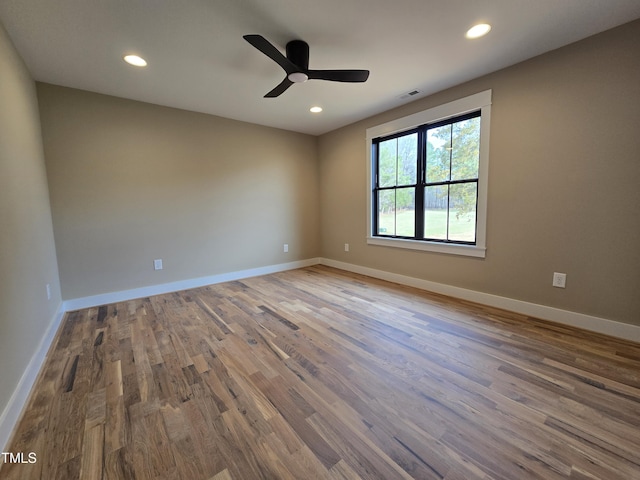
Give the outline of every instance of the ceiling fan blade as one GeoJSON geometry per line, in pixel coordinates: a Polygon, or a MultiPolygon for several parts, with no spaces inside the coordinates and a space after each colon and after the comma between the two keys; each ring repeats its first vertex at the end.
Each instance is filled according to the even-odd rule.
{"type": "Polygon", "coordinates": [[[364,82],[368,79],[370,71],[366,70],[309,70],[305,72],[308,75],[309,79],[315,79],[342,82],[364,82]]]}
{"type": "Polygon", "coordinates": [[[286,76],[285,79],[277,86],[265,95],[264,98],[274,98],[279,96],[280,95],[290,87],[294,82],[290,81],[286,76]]]}
{"type": "Polygon", "coordinates": [[[270,42],[260,35],[254,34],[249,34],[242,37],[249,43],[264,54],[280,65],[285,71],[288,74],[299,71],[299,68],[287,58],[274,46],[270,42]]]}

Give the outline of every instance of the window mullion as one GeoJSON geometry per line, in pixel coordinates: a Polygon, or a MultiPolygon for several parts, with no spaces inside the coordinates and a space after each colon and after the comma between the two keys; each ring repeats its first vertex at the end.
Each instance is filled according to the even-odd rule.
{"type": "Polygon", "coordinates": [[[423,128],[418,131],[417,162],[416,178],[415,197],[415,230],[414,234],[416,239],[424,239],[424,191],[426,163],[426,129],[423,128]]]}
{"type": "Polygon", "coordinates": [[[449,168],[447,190],[447,204],[446,227],[446,233],[445,237],[446,241],[450,241],[450,234],[449,230],[450,226],[450,220],[451,198],[451,188],[450,188],[452,177],[452,167],[453,145],[453,123],[449,125],[450,140],[449,145],[449,168]]]}

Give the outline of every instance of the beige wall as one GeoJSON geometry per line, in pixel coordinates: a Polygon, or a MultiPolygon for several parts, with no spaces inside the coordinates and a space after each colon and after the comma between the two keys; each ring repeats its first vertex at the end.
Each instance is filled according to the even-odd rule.
{"type": "Polygon", "coordinates": [[[321,228],[323,257],[451,285],[624,322],[640,325],[640,138],[640,20],[426,98],[319,137],[321,184],[321,228]],[[367,128],[487,89],[493,90],[488,199],[487,254],[485,260],[367,245],[365,241],[367,209],[365,134],[367,128]],[[566,290],[551,287],[552,272],[568,273],[566,290]],[[350,243],[350,252],[344,252],[344,243],[350,243]]]}
{"type": "Polygon", "coordinates": [[[0,416],[4,410],[22,375],[35,353],[61,302],[50,208],[40,130],[35,84],[0,23],[0,416]],[[52,299],[47,301],[46,283],[51,285],[52,299]]]}
{"type": "Polygon", "coordinates": [[[186,111],[157,106],[88,92],[37,83],[63,299],[71,299],[311,258],[319,255],[319,222],[317,141],[314,137],[186,111]],[[153,271],[153,259],[163,258],[164,270],[153,271]],[[282,253],[285,242],[289,245],[289,253],[282,253]]]}

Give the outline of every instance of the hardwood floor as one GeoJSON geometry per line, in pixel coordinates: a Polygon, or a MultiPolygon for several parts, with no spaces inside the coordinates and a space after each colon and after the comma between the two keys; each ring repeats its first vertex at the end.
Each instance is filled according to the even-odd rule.
{"type": "Polygon", "coordinates": [[[36,452],[37,463],[2,465],[1,479],[186,479],[190,480],[315,479],[530,479],[627,480],[640,478],[640,345],[443,297],[322,266],[308,268],[67,313],[8,452],[36,452]]]}

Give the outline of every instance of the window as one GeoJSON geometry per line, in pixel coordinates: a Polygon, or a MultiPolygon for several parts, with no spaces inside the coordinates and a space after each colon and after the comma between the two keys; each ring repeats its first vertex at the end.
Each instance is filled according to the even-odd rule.
{"type": "Polygon", "coordinates": [[[367,130],[367,139],[370,188],[368,234],[368,243],[372,244],[484,257],[485,253],[485,236],[489,125],[491,92],[487,91],[367,130]]]}

